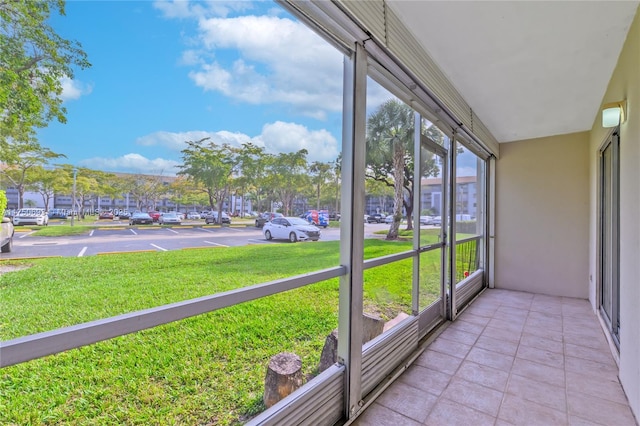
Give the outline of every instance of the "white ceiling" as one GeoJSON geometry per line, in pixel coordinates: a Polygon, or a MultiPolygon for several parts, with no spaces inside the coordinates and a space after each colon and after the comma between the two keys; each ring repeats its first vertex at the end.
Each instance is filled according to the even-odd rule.
{"type": "Polygon", "coordinates": [[[638,1],[411,1],[387,0],[389,7],[398,14],[499,142],[503,142],[590,130],[592,126],[638,5],[638,1]]]}

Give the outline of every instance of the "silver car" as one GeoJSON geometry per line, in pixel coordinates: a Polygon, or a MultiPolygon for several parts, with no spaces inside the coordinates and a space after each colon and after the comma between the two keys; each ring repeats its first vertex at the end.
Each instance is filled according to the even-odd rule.
{"type": "Polygon", "coordinates": [[[181,224],[182,216],[177,214],[176,212],[169,212],[165,213],[162,213],[159,218],[159,224],[163,225],[164,224],[174,224],[179,225],[181,224]]]}
{"type": "Polygon", "coordinates": [[[320,239],[320,229],[314,225],[310,225],[306,220],[296,217],[277,217],[268,222],[265,223],[263,227],[263,234],[267,240],[276,239],[286,239],[292,242],[309,240],[316,241],[320,239]]]}

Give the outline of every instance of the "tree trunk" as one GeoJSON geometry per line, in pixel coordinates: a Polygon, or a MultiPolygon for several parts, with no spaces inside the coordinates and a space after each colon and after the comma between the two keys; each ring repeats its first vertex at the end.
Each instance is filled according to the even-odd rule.
{"type": "Polygon", "coordinates": [[[394,168],[393,172],[394,176],[394,211],[393,215],[394,219],[386,238],[388,240],[395,240],[398,238],[399,228],[402,216],[404,181],[404,155],[405,151],[401,141],[398,137],[395,137],[393,141],[393,162],[394,168]]]}
{"type": "Polygon", "coordinates": [[[414,208],[414,201],[413,194],[415,193],[414,190],[410,190],[409,193],[408,199],[405,204],[405,208],[407,215],[407,226],[406,230],[413,230],[413,223],[414,223],[412,219],[414,208]]]}
{"type": "Polygon", "coordinates": [[[302,386],[303,382],[302,367],[302,362],[299,356],[293,353],[283,352],[272,357],[269,363],[265,379],[265,390],[263,398],[264,403],[267,408],[272,406],[302,386]]]}

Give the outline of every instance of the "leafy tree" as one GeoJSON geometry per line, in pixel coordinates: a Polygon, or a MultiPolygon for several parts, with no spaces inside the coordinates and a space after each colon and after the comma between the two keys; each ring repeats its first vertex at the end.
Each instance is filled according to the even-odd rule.
{"type": "Polygon", "coordinates": [[[4,190],[0,190],[0,221],[4,216],[4,212],[7,206],[7,200],[6,193],[4,190]]]}
{"type": "Polygon", "coordinates": [[[384,182],[378,180],[368,179],[365,182],[365,191],[368,196],[378,198],[378,203],[381,207],[383,212],[389,212],[389,207],[393,207],[392,205],[388,207],[387,202],[389,198],[393,199],[394,195],[394,191],[393,187],[388,185],[384,182]]]}
{"type": "Polygon", "coordinates": [[[176,204],[178,210],[181,204],[186,206],[195,204],[196,203],[200,204],[202,200],[201,194],[193,182],[188,179],[184,176],[179,176],[174,181],[169,184],[167,188],[169,200],[176,204]]]}
{"type": "Polygon", "coordinates": [[[341,166],[342,158],[341,153],[336,160],[331,163],[332,167],[332,171],[334,180],[331,185],[333,189],[335,196],[335,206],[334,210],[336,213],[340,212],[340,203],[341,181],[341,166]]]}
{"type": "Polygon", "coordinates": [[[370,115],[367,121],[367,136],[366,140],[367,148],[367,169],[366,176],[375,180],[392,183],[394,190],[394,208],[393,212],[394,220],[387,235],[387,239],[397,239],[400,224],[402,217],[402,210],[404,199],[405,168],[411,163],[410,149],[413,145],[413,111],[404,104],[394,99],[391,99],[382,104],[375,112],[370,115]]]}
{"type": "Polygon", "coordinates": [[[222,219],[222,205],[228,195],[234,172],[236,172],[238,150],[227,144],[218,146],[207,137],[197,141],[186,141],[187,147],[182,150],[183,163],[180,167],[181,171],[177,174],[187,176],[203,188],[207,195],[211,211],[217,208],[219,224],[222,219]]]}
{"type": "Polygon", "coordinates": [[[71,185],[68,175],[60,170],[52,169],[47,169],[41,166],[37,166],[33,168],[28,189],[40,193],[42,197],[44,206],[51,207],[50,199],[54,196],[55,192],[67,192],[71,185]]]}
{"type": "Polygon", "coordinates": [[[158,201],[167,189],[164,185],[160,176],[154,176],[138,174],[123,177],[121,183],[119,190],[129,194],[136,200],[136,210],[156,210],[158,201]]]}
{"type": "Polygon", "coordinates": [[[306,157],[308,152],[305,148],[298,151],[290,153],[281,153],[275,156],[271,156],[268,165],[266,182],[268,187],[272,189],[283,205],[283,211],[285,215],[289,215],[291,211],[293,200],[303,187],[308,184],[307,164],[306,157]]]}
{"type": "Polygon", "coordinates": [[[323,189],[330,183],[332,176],[332,167],[330,163],[326,163],[315,161],[309,167],[310,179],[315,191],[316,203],[316,209],[320,211],[321,199],[321,194],[323,189]]]}
{"type": "Polygon", "coordinates": [[[18,190],[19,196],[19,208],[23,208],[23,197],[27,186],[35,181],[33,177],[28,174],[34,167],[46,165],[51,160],[66,156],[54,152],[47,148],[41,146],[38,142],[32,141],[27,142],[16,140],[5,141],[2,151],[0,149],[0,162],[5,163],[4,167],[0,169],[0,174],[5,176],[11,184],[18,190]]]}
{"type": "Polygon", "coordinates": [[[6,150],[7,139],[32,140],[36,128],[45,127],[50,120],[56,119],[63,124],[66,120],[66,110],[62,105],[62,83],[64,78],[74,79],[73,67],[78,67],[82,69],[91,66],[79,43],[61,38],[47,22],[52,13],[65,16],[65,2],[61,0],[1,0],[0,7],[0,150],[6,150]]]}
{"type": "MultiPolygon", "coordinates": [[[[365,175],[368,179],[372,179],[394,188],[394,208],[393,212],[394,220],[387,235],[387,239],[397,239],[399,227],[402,217],[402,207],[406,211],[408,219],[412,217],[415,185],[413,176],[414,164],[413,146],[414,136],[414,113],[412,109],[403,103],[395,99],[391,99],[382,104],[379,108],[370,115],[367,121],[367,151],[366,156],[367,168],[365,175]]],[[[439,169],[433,157],[426,155],[421,166],[422,176],[437,176],[439,169]]],[[[421,129],[422,133],[433,139],[442,138],[441,134],[435,126],[431,126],[426,129],[421,129]]],[[[410,219],[407,223],[407,229],[412,229],[413,223],[410,219]]]]}
{"type": "Polygon", "coordinates": [[[265,177],[266,161],[266,156],[264,148],[255,145],[251,143],[244,143],[238,152],[237,159],[237,164],[239,172],[239,176],[235,181],[242,197],[241,213],[245,211],[245,199],[248,199],[252,196],[247,196],[249,192],[255,193],[256,209],[259,205],[262,186],[265,177]]]}

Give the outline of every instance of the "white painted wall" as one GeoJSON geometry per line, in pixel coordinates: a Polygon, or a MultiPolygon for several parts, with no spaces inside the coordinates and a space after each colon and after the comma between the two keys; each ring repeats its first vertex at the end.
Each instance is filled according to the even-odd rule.
{"type": "Polygon", "coordinates": [[[568,297],[589,298],[589,134],[579,133],[500,144],[500,158],[496,163],[496,186],[495,287],[501,288],[568,297]]]}
{"type": "MultiPolygon", "coordinates": [[[[620,379],[636,418],[640,420],[640,15],[637,13],[602,102],[606,103],[627,99],[627,121],[620,126],[620,306],[620,379]]],[[[595,118],[590,140],[590,192],[592,196],[590,207],[590,272],[595,277],[597,269],[597,199],[598,151],[609,130],[601,128],[601,120],[599,115],[595,118]]],[[[590,288],[590,298],[595,308],[597,300],[597,289],[593,284],[590,288]]]]}

